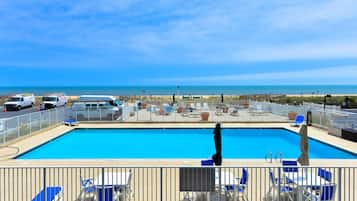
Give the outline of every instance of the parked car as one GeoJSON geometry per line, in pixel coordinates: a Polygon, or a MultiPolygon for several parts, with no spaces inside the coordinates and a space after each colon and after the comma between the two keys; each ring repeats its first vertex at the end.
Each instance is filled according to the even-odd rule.
{"type": "Polygon", "coordinates": [[[51,109],[54,108],[67,105],[68,99],[64,94],[48,94],[50,95],[43,96],[42,99],[41,110],[51,109]]]}
{"type": "Polygon", "coordinates": [[[20,110],[27,107],[33,107],[35,103],[35,96],[32,94],[18,94],[14,96],[11,96],[4,104],[4,110],[8,111],[15,110],[20,110]]]}

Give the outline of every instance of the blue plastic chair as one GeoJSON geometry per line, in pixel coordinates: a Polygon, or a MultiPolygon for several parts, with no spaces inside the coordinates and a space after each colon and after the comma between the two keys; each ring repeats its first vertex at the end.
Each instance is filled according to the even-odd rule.
{"type": "Polygon", "coordinates": [[[291,125],[297,127],[303,124],[304,122],[304,116],[302,115],[297,115],[295,119],[295,122],[291,125]]]}
{"type": "MultiPolygon", "coordinates": [[[[287,160],[283,160],[282,162],[283,168],[283,172],[298,172],[297,161],[287,160]]],[[[288,178],[286,178],[286,183],[291,184],[292,184],[295,182],[288,178]]]]}
{"type": "Polygon", "coordinates": [[[201,160],[201,166],[214,166],[214,161],[210,159],[206,160],[201,160]]]}
{"type": "Polygon", "coordinates": [[[65,121],[64,119],[64,124],[70,126],[71,126],[75,125],[77,121],[74,119],[66,119],[65,121]]]}
{"type": "Polygon", "coordinates": [[[44,196],[45,192],[44,190],[42,190],[31,200],[34,201],[55,201],[55,198],[61,196],[62,188],[63,187],[57,186],[48,186],[50,187],[46,187],[46,199],[44,196]]]}
{"type": "Polygon", "coordinates": [[[320,168],[318,168],[318,176],[319,176],[327,181],[331,182],[332,178],[332,173],[330,171],[320,168]]]}
{"type": "Polygon", "coordinates": [[[248,198],[246,190],[248,186],[248,180],[249,176],[247,168],[243,168],[242,171],[242,177],[237,179],[239,179],[239,184],[237,188],[238,193],[242,195],[244,201],[248,201],[248,198]]]}
{"type": "Polygon", "coordinates": [[[271,194],[273,189],[278,189],[279,194],[280,193],[284,194],[288,196],[289,200],[293,201],[292,195],[294,192],[292,187],[288,186],[283,184],[283,182],[280,183],[280,189],[277,188],[279,188],[279,183],[280,178],[276,178],[272,170],[269,171],[269,175],[272,185],[269,191],[271,194]]]}
{"type": "Polygon", "coordinates": [[[113,198],[113,187],[111,186],[107,187],[105,187],[104,190],[102,188],[98,188],[98,201],[111,201],[115,200],[113,198]],[[104,200],[103,197],[103,193],[104,195],[104,200]]]}
{"type": "Polygon", "coordinates": [[[282,161],[283,168],[283,172],[298,172],[297,161],[285,160],[282,161]]]}
{"type": "Polygon", "coordinates": [[[96,186],[94,184],[93,179],[83,179],[81,175],[80,178],[81,187],[82,187],[80,196],[81,198],[83,193],[88,194],[97,192],[96,191],[96,186]]]}
{"type": "Polygon", "coordinates": [[[306,200],[311,201],[330,201],[334,200],[334,197],[336,189],[336,185],[334,184],[326,184],[324,185],[323,185],[320,192],[316,194],[312,194],[307,192],[305,195],[306,200]]]}

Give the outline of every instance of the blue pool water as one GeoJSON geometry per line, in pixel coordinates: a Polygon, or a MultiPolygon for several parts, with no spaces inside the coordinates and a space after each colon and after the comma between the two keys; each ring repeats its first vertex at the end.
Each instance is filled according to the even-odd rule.
{"type": "MultiPolygon", "coordinates": [[[[213,129],[76,129],[17,157],[17,159],[149,159],[154,158],[177,159],[181,158],[190,159],[203,159],[208,158],[215,152],[213,136],[213,129]]],[[[232,128],[228,129],[222,129],[222,150],[224,158],[237,159],[263,159],[268,152],[277,153],[282,152],[284,158],[298,158],[300,154],[299,143],[300,145],[300,137],[296,133],[283,129],[259,129],[232,128]]],[[[341,159],[356,159],[357,156],[353,154],[315,140],[309,139],[310,158],[341,159]]]]}

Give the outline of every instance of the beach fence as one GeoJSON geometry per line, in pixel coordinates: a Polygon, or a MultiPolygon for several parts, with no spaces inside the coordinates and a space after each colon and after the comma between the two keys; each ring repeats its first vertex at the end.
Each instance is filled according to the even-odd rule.
{"type": "Polygon", "coordinates": [[[179,102],[173,105],[165,103],[153,104],[141,104],[143,105],[124,103],[117,111],[112,108],[86,108],[82,110],[72,110],[71,108],[61,107],[49,110],[40,111],[23,115],[0,120],[0,145],[10,141],[58,124],[69,118],[79,121],[89,121],[126,122],[171,122],[175,123],[196,122],[222,122],[245,123],[284,123],[293,122],[294,118],[289,117],[290,112],[296,115],[304,115],[306,120],[308,111],[312,112],[310,118],[312,125],[331,130],[336,129],[353,128],[357,127],[357,114],[341,110],[337,107],[329,106],[323,109],[323,105],[305,103],[302,105],[286,105],[267,102],[250,101],[243,103],[238,102],[227,104],[217,103],[193,102],[189,103],[185,102],[179,102]]]}
{"type": "Polygon", "coordinates": [[[309,103],[305,102],[301,105],[293,105],[264,102],[250,101],[250,104],[255,105],[261,105],[264,110],[280,116],[285,116],[292,111],[298,115],[303,115],[307,119],[307,113],[311,111],[311,117],[309,117],[312,125],[326,129],[332,127],[341,128],[350,128],[357,127],[357,114],[350,112],[341,110],[340,106],[328,105],[309,103]]]}
{"type": "Polygon", "coordinates": [[[327,197],[332,201],[348,201],[357,200],[357,167],[283,167],[278,165],[269,167],[216,167],[212,166],[184,167],[131,167],[127,166],[78,167],[0,167],[0,201],[39,200],[56,200],[77,201],[84,200],[105,201],[215,201],[236,201],[240,200],[251,201],[277,200],[281,201],[320,200],[321,196],[327,197]]]}
{"type": "Polygon", "coordinates": [[[66,117],[67,112],[65,107],[61,107],[53,109],[35,112],[13,117],[4,119],[0,119],[0,144],[4,144],[18,138],[26,136],[47,128],[54,126],[64,121],[66,117]]]}
{"type": "Polygon", "coordinates": [[[312,125],[326,129],[335,125],[342,128],[353,127],[354,123],[357,119],[357,114],[341,110],[339,106],[324,106],[320,104],[304,103],[301,105],[292,105],[267,102],[253,101],[223,103],[219,102],[203,102],[199,100],[189,102],[178,102],[171,104],[164,102],[147,103],[138,101],[131,103],[124,102],[122,106],[117,110],[102,108],[93,108],[89,107],[82,110],[73,111],[69,108],[66,113],[67,117],[75,119],[78,121],[106,121],[129,122],[218,122],[235,122],[276,123],[285,123],[294,121],[294,117],[290,118],[290,113],[295,113],[295,115],[303,115],[307,119],[307,113],[311,112],[310,120],[312,125]]]}

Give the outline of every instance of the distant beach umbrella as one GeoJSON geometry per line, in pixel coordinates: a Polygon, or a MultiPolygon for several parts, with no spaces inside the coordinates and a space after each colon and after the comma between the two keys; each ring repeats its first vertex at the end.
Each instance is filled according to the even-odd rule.
{"type": "Polygon", "coordinates": [[[299,132],[301,137],[300,144],[301,155],[300,156],[298,159],[298,161],[301,165],[306,166],[310,165],[309,164],[309,156],[308,152],[309,148],[308,143],[308,136],[307,125],[302,125],[302,126],[299,132]]]}
{"type": "Polygon", "coordinates": [[[221,97],[221,103],[225,102],[224,101],[224,96],[222,92],[221,97]]]}
{"type": "Polygon", "coordinates": [[[222,143],[221,128],[221,124],[219,123],[217,123],[213,133],[214,133],[214,139],[216,152],[212,157],[213,160],[216,166],[217,164],[219,167],[222,163],[222,143]]]}

